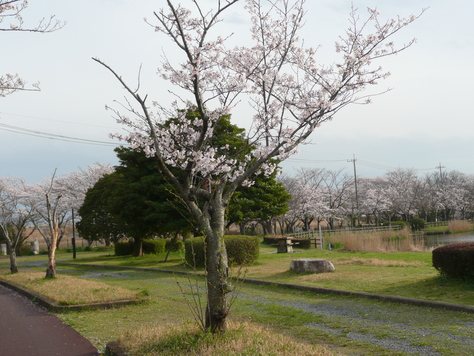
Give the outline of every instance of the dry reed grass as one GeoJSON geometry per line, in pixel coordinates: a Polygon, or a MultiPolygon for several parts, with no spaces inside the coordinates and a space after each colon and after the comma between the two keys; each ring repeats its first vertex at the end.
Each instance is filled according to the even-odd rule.
{"type": "Polygon", "coordinates": [[[398,231],[386,231],[366,234],[358,233],[352,233],[348,232],[335,236],[331,236],[330,241],[332,243],[341,243],[344,250],[358,252],[380,252],[384,253],[401,252],[419,252],[425,250],[424,241],[423,239],[416,239],[411,237],[409,229],[406,227],[398,231]]]}
{"type": "Polygon", "coordinates": [[[473,230],[474,226],[474,224],[473,224],[466,220],[453,220],[448,223],[448,232],[455,232],[464,231],[473,230]]]}
{"type": "Polygon", "coordinates": [[[23,272],[12,274],[1,273],[0,278],[24,287],[48,298],[62,305],[73,305],[95,303],[133,299],[137,299],[139,294],[138,292],[119,287],[109,285],[105,283],[83,279],[65,275],[60,275],[56,278],[52,279],[45,279],[45,273],[41,272],[23,272]]]}
{"type": "Polygon", "coordinates": [[[148,356],[161,355],[186,355],[190,356],[237,355],[273,355],[278,356],[299,355],[327,356],[336,354],[323,345],[313,345],[297,341],[293,338],[285,336],[251,323],[244,322],[242,323],[229,323],[228,331],[223,334],[213,334],[202,332],[197,326],[189,324],[184,326],[172,327],[168,325],[150,328],[145,326],[141,329],[127,332],[120,336],[119,342],[134,355],[148,356]]]}

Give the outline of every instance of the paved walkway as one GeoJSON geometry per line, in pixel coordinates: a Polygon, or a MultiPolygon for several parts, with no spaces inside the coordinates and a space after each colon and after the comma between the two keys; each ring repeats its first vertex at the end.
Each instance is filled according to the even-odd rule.
{"type": "Polygon", "coordinates": [[[98,351],[91,343],[72,328],[64,323],[58,318],[24,297],[0,285],[0,355],[5,356],[94,356],[99,355],[98,351]]]}

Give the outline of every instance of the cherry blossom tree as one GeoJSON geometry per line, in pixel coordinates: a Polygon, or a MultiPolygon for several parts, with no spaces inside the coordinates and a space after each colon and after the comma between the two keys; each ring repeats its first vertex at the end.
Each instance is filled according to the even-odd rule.
{"type": "Polygon", "coordinates": [[[302,222],[304,231],[308,231],[312,222],[316,219],[319,223],[328,217],[328,207],[325,200],[322,187],[324,178],[329,173],[324,169],[315,169],[301,168],[295,177],[282,177],[281,180],[286,190],[291,196],[289,204],[289,212],[282,217],[281,221],[286,225],[294,227],[298,220],[302,222]]]}
{"type": "Polygon", "coordinates": [[[71,218],[72,209],[78,209],[84,200],[87,189],[91,187],[104,175],[113,171],[111,166],[99,164],[89,166],[87,170],[74,171],[64,176],[56,177],[56,170],[51,178],[47,179],[37,184],[30,186],[29,193],[31,205],[34,206],[34,214],[32,218],[34,225],[46,242],[48,249],[48,265],[46,273],[46,278],[52,278],[56,277],[56,260],[55,256],[57,248],[61,239],[64,235],[71,218]]]}
{"type": "Polygon", "coordinates": [[[246,0],[245,7],[251,20],[250,34],[252,42],[245,46],[231,46],[232,35],[226,36],[220,24],[228,10],[245,1],[233,0],[215,0],[215,9],[208,9],[198,0],[189,1],[190,9],[167,0],[166,8],[154,13],[154,18],[148,22],[157,32],[170,40],[182,54],[182,61],[165,57],[159,70],[160,77],[175,87],[176,101],[170,105],[158,102],[159,96],[154,100],[137,88],[133,88],[107,63],[99,59],[93,59],[110,71],[125,89],[132,100],[127,100],[120,109],[113,109],[116,119],[127,127],[128,135],[114,135],[155,158],[158,168],[173,185],[206,237],[207,277],[207,300],[206,328],[213,332],[225,330],[229,307],[226,296],[229,291],[227,256],[223,239],[225,220],[225,210],[233,193],[241,184],[251,184],[250,177],[257,172],[271,173],[275,167],[271,159],[284,160],[296,151],[297,147],[307,139],[319,125],[332,119],[337,112],[349,104],[368,102],[370,95],[365,89],[390,75],[375,63],[382,58],[398,53],[410,46],[412,42],[396,47],[392,41],[394,35],[415,20],[418,16],[382,21],[376,9],[369,9],[366,19],[361,19],[355,9],[350,13],[350,26],[336,44],[336,60],[333,64],[323,65],[316,61],[316,49],[305,45],[299,35],[305,16],[304,0],[246,0]],[[256,148],[243,159],[237,159],[238,155],[224,154],[229,151],[210,144],[217,119],[233,111],[237,104],[247,102],[253,113],[253,122],[248,132],[248,144],[256,148]],[[179,178],[172,174],[168,166],[178,167],[184,172],[179,178]]]}
{"type": "Polygon", "coordinates": [[[88,166],[87,169],[80,168],[77,170],[58,178],[57,181],[58,186],[60,186],[62,190],[66,192],[70,199],[68,200],[69,208],[72,209],[78,210],[85,198],[88,189],[93,187],[100,178],[107,174],[111,174],[115,170],[113,166],[97,162],[88,166]]]}
{"type": "Polygon", "coordinates": [[[388,181],[388,187],[387,194],[390,201],[390,211],[399,215],[406,221],[407,221],[418,212],[416,203],[420,196],[421,192],[420,185],[420,181],[415,172],[414,169],[405,169],[400,168],[386,173],[386,177],[388,181]]]}
{"type": "MultiPolygon", "coordinates": [[[[51,15],[48,19],[44,18],[38,22],[39,23],[32,27],[25,27],[25,26],[22,16],[22,12],[28,7],[28,1],[24,0],[0,0],[0,32],[5,32],[14,31],[43,33],[52,32],[57,30],[64,26],[64,23],[55,19],[55,17],[51,15]]],[[[21,90],[39,90],[39,83],[35,83],[29,88],[25,87],[26,83],[17,73],[7,73],[7,74],[0,76],[0,98],[21,90]]],[[[4,56],[6,51],[4,51],[4,56]]]]}
{"type": "Polygon", "coordinates": [[[327,209],[326,215],[326,219],[331,229],[334,229],[336,220],[344,221],[348,215],[354,216],[353,212],[355,205],[355,200],[350,198],[354,196],[354,187],[353,178],[348,175],[343,169],[335,171],[328,170],[323,178],[321,191],[322,190],[321,196],[327,209]]]}
{"type": "Polygon", "coordinates": [[[61,231],[61,226],[65,220],[65,215],[61,213],[62,206],[61,204],[64,197],[64,192],[59,189],[55,183],[56,170],[50,179],[46,179],[42,182],[31,186],[30,193],[35,206],[35,216],[33,220],[35,227],[45,240],[48,248],[48,262],[46,272],[46,278],[56,278],[56,254],[57,244],[61,231]]]}
{"type": "Polygon", "coordinates": [[[290,199],[288,203],[288,210],[285,214],[278,217],[277,218],[280,226],[281,234],[294,232],[301,215],[300,203],[301,203],[299,192],[300,192],[300,183],[296,177],[292,177],[284,175],[278,177],[278,181],[283,185],[286,191],[290,195],[290,199]]]}
{"type": "Polygon", "coordinates": [[[376,226],[379,222],[379,220],[389,209],[389,204],[390,202],[388,198],[387,192],[388,180],[384,177],[378,177],[374,178],[361,178],[358,182],[359,203],[360,211],[366,215],[368,221],[372,215],[376,226]]]}
{"type": "Polygon", "coordinates": [[[474,211],[474,175],[466,175],[463,183],[462,208],[462,212],[461,219],[465,219],[468,217],[472,218],[474,211]]]}
{"type": "MultiPolygon", "coordinates": [[[[95,185],[100,178],[107,174],[113,173],[115,169],[111,166],[96,162],[96,163],[87,167],[87,169],[80,169],[72,172],[65,176],[58,179],[58,184],[64,192],[66,192],[68,197],[66,205],[61,213],[63,217],[68,217],[67,223],[70,219],[73,226],[75,223],[74,212],[77,212],[84,202],[87,191],[95,185]]],[[[61,240],[65,233],[66,223],[61,224],[62,228],[57,243],[58,248],[61,240]]],[[[73,255],[76,259],[76,242],[74,234],[72,239],[73,255]]]]}
{"type": "Polygon", "coordinates": [[[0,179],[0,239],[6,242],[10,258],[10,267],[11,273],[18,273],[18,267],[16,261],[16,249],[33,233],[34,229],[31,230],[29,234],[25,235],[25,228],[27,227],[35,207],[28,203],[28,186],[22,178],[6,177],[0,179]]]}
{"type": "MultiPolygon", "coordinates": [[[[63,237],[65,236],[66,230],[71,224],[74,211],[78,211],[80,207],[83,203],[88,189],[94,186],[97,181],[106,174],[112,173],[114,170],[113,166],[103,164],[97,162],[96,164],[90,165],[85,169],[80,168],[56,179],[55,185],[57,190],[63,192],[63,196],[60,209],[58,212],[60,232],[56,244],[58,249],[63,237]]],[[[73,248],[75,251],[75,240],[73,240],[73,248]]]]}

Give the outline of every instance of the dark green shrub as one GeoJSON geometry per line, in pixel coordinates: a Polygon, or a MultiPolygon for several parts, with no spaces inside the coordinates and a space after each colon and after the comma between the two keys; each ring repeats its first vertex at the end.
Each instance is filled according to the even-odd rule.
{"type": "Polygon", "coordinates": [[[18,256],[24,256],[33,255],[33,252],[30,243],[26,242],[17,247],[16,252],[18,256]]]}
{"type": "Polygon", "coordinates": [[[91,252],[89,251],[93,251],[93,248],[90,246],[86,246],[84,249],[84,251],[91,252]]]}
{"type": "Polygon", "coordinates": [[[440,246],[432,251],[432,259],[433,265],[441,274],[451,278],[474,279],[474,242],[465,242],[444,246],[440,246]]]}
{"type": "Polygon", "coordinates": [[[224,239],[226,247],[229,263],[231,265],[244,265],[249,264],[257,260],[259,256],[260,245],[261,239],[255,236],[235,235],[225,236],[224,239]]]}
{"type": "Polygon", "coordinates": [[[186,263],[192,266],[199,267],[205,267],[205,256],[204,237],[195,237],[190,239],[185,240],[185,259],[186,263]]]}
{"type": "Polygon", "coordinates": [[[134,247],[133,242],[127,241],[129,242],[119,242],[115,243],[114,247],[115,255],[119,256],[132,255],[133,253],[134,247]]]}
{"type": "Polygon", "coordinates": [[[424,229],[426,223],[424,219],[418,218],[414,218],[409,221],[410,225],[412,231],[419,231],[424,229]]]}
{"type": "Polygon", "coordinates": [[[147,240],[143,240],[143,253],[146,254],[160,254],[165,252],[166,239],[147,239],[147,240]]]}
{"type": "Polygon", "coordinates": [[[168,252],[178,252],[184,249],[184,243],[182,240],[176,239],[166,239],[165,242],[166,240],[165,250],[168,252]]]}
{"type": "MultiPolygon", "coordinates": [[[[144,255],[145,254],[160,254],[165,252],[166,239],[146,239],[148,240],[143,240],[142,245],[144,255]]],[[[114,247],[115,251],[115,255],[120,256],[128,255],[132,255],[134,251],[134,245],[133,241],[129,241],[125,242],[120,242],[116,243],[114,247]]]]}
{"type": "Polygon", "coordinates": [[[277,239],[276,237],[272,237],[264,236],[263,239],[263,243],[267,245],[275,245],[277,243],[277,239]]]}
{"type": "MultiPolygon", "coordinates": [[[[259,253],[259,246],[261,241],[260,237],[243,235],[231,235],[224,237],[228,259],[230,265],[242,265],[251,263],[258,259],[259,253]]],[[[197,237],[190,239],[185,240],[185,261],[192,266],[201,267],[205,267],[205,245],[203,237],[197,237]]]]}
{"type": "Polygon", "coordinates": [[[93,249],[97,252],[106,252],[111,251],[112,248],[109,246],[98,246],[93,249]]]}

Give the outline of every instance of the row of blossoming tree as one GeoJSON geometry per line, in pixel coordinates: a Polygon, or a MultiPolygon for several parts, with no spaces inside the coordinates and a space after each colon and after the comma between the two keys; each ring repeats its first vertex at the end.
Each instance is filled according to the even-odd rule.
{"type": "Polygon", "coordinates": [[[0,178],[0,241],[6,243],[8,252],[10,256],[10,269],[13,274],[19,271],[16,261],[16,250],[29,236],[34,231],[38,231],[44,239],[48,248],[48,265],[46,273],[46,277],[52,278],[56,276],[56,260],[55,255],[56,249],[70,222],[73,210],[77,210],[81,206],[87,191],[92,186],[104,175],[113,172],[113,167],[107,165],[97,164],[89,166],[86,170],[79,170],[60,177],[55,177],[54,173],[51,178],[36,184],[27,184],[23,178],[9,177],[0,178]]]}
{"type": "Polygon", "coordinates": [[[372,178],[360,178],[355,182],[353,176],[346,173],[342,170],[334,171],[323,169],[301,169],[295,177],[282,176],[280,180],[292,197],[289,203],[289,212],[277,219],[284,232],[291,232],[300,226],[305,230],[309,230],[311,223],[326,222],[330,228],[334,228],[337,222],[346,224],[363,222],[376,225],[382,222],[389,222],[395,219],[407,221],[412,218],[419,217],[427,221],[473,218],[474,214],[474,175],[468,175],[455,171],[434,172],[420,176],[412,169],[400,169],[387,172],[384,176],[372,178]]]}

